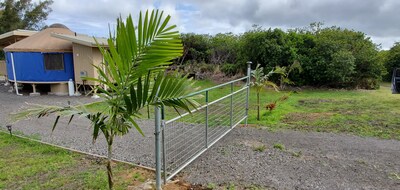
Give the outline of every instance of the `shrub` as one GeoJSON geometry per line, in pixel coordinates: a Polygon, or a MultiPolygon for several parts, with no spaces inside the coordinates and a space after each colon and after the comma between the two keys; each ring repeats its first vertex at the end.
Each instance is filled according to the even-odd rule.
{"type": "Polygon", "coordinates": [[[379,80],[371,78],[366,78],[364,79],[363,79],[358,82],[358,86],[356,87],[363,89],[372,90],[376,90],[380,88],[379,80]]]}
{"type": "Polygon", "coordinates": [[[237,74],[238,70],[238,66],[234,64],[233,64],[226,63],[222,65],[221,70],[224,74],[228,76],[232,76],[236,74],[237,74]]]}

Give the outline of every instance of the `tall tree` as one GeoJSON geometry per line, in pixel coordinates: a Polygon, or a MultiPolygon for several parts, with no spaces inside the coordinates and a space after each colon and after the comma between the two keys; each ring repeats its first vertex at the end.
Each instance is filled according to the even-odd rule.
{"type": "Polygon", "coordinates": [[[287,33],[286,33],[280,29],[271,29],[271,28],[267,30],[255,25],[253,29],[243,34],[241,40],[241,44],[242,58],[245,60],[252,60],[254,63],[259,64],[267,70],[271,70],[276,66],[287,66],[293,63],[293,52],[290,47],[289,44],[287,33]]]}
{"type": "Polygon", "coordinates": [[[50,5],[53,3],[53,0],[47,0],[36,2],[32,2],[32,0],[5,0],[2,2],[0,2],[0,34],[17,29],[24,29],[39,30],[46,26],[45,25],[44,22],[51,11],[50,5]]]}
{"type": "Polygon", "coordinates": [[[183,55],[178,61],[179,64],[183,64],[188,61],[190,61],[196,63],[204,62],[208,63],[209,61],[208,60],[210,48],[210,40],[211,36],[206,34],[201,34],[187,33],[181,35],[182,41],[183,41],[184,49],[183,55]]]}

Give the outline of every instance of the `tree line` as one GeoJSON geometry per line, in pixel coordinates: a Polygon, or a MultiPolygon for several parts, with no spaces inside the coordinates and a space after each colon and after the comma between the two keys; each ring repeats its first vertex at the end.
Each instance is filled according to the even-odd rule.
{"type": "MultiPolygon", "coordinates": [[[[0,34],[1,34],[18,29],[35,30],[40,30],[46,27],[44,22],[49,14],[52,10],[50,7],[54,0],[45,0],[37,2],[32,2],[32,0],[5,0],[0,2],[0,34]]],[[[4,52],[0,50],[0,59],[4,59],[4,52]]]]}
{"type": "MultiPolygon", "coordinates": [[[[378,45],[374,44],[368,36],[363,32],[341,28],[336,26],[324,27],[322,23],[312,23],[309,27],[293,29],[287,31],[277,28],[266,29],[256,25],[250,30],[242,34],[224,33],[214,35],[187,33],[182,35],[184,50],[183,56],[175,61],[175,65],[186,66],[196,64],[200,67],[208,67],[217,66],[227,75],[234,75],[244,71],[248,60],[252,61],[255,68],[259,63],[266,73],[277,67],[288,67],[295,63],[300,63],[302,72],[293,72],[290,76],[290,80],[301,86],[305,85],[318,87],[351,88],[377,89],[382,80],[389,80],[393,67],[400,67],[400,44],[396,43],[391,51],[380,51],[378,45]]],[[[270,77],[279,83],[279,77],[270,77]]]]}

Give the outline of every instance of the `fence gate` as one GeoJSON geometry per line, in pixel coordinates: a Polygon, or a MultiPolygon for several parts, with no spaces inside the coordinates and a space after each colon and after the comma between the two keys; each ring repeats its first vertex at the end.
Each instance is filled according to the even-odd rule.
{"type": "Polygon", "coordinates": [[[189,96],[194,96],[202,94],[204,98],[198,102],[203,101],[203,105],[190,113],[184,113],[174,118],[168,119],[164,119],[165,113],[169,111],[159,107],[155,107],[155,128],[156,150],[156,185],[157,189],[161,189],[161,175],[165,184],[169,180],[199,156],[243,121],[247,124],[249,94],[250,72],[250,66],[251,62],[248,62],[247,76],[222,84],[193,93],[189,96]],[[224,87],[224,89],[216,91],[218,89],[224,87]]]}

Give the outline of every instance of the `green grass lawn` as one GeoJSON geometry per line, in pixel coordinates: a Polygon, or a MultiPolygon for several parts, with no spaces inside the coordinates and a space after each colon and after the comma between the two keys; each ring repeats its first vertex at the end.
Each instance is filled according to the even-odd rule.
{"type": "MultiPolygon", "coordinates": [[[[261,94],[261,117],[259,121],[256,118],[256,94],[254,89],[250,90],[249,118],[248,123],[253,126],[266,128],[273,131],[283,129],[292,129],[308,131],[346,133],[362,136],[369,136],[387,139],[395,139],[400,140],[400,94],[391,94],[390,83],[382,83],[380,90],[347,90],[325,89],[313,89],[299,90],[293,93],[286,91],[277,92],[271,89],[265,89],[261,94]],[[290,94],[286,101],[277,103],[277,107],[272,111],[266,110],[265,106],[274,101],[287,94],[290,94]]],[[[210,102],[230,93],[230,85],[223,87],[212,90],[209,94],[209,100],[210,102]]],[[[196,85],[201,89],[209,88],[217,84],[208,80],[196,81],[196,85]]],[[[171,108],[166,108],[165,115],[165,119],[171,119],[179,115],[171,108]]],[[[203,105],[205,104],[205,93],[202,93],[203,97],[199,98],[198,102],[203,105]]],[[[147,118],[147,108],[141,111],[143,118],[147,118]]],[[[240,89],[244,83],[239,84],[235,84],[234,89],[240,89]]],[[[150,108],[150,118],[154,117],[154,108],[150,108]]],[[[230,101],[224,101],[224,105],[230,101]]]]}
{"type": "MultiPolygon", "coordinates": [[[[108,186],[106,168],[104,159],[96,158],[89,156],[76,153],[70,151],[15,137],[5,134],[0,132],[0,189],[28,189],[26,190],[43,189],[107,189],[108,186]]],[[[153,178],[153,173],[149,171],[138,168],[125,164],[118,163],[113,166],[115,179],[115,189],[126,189],[131,186],[136,186],[144,182],[149,178],[153,178]]]]}
{"type": "MultiPolygon", "coordinates": [[[[289,93],[288,91],[283,91],[277,92],[271,89],[264,90],[261,94],[261,118],[259,122],[256,118],[256,95],[255,90],[251,90],[250,97],[249,125],[261,126],[271,130],[288,129],[323,132],[330,132],[347,133],[362,136],[371,136],[386,139],[395,139],[400,140],[400,94],[391,94],[390,84],[384,82],[379,90],[344,90],[324,89],[302,90],[290,94],[288,100],[277,103],[277,107],[272,111],[266,110],[265,105],[272,102],[289,93]]],[[[210,93],[210,98],[213,100],[230,92],[230,87],[228,86],[210,93]]],[[[212,81],[198,81],[196,85],[206,88],[215,85],[212,81]]],[[[205,100],[199,99],[200,103],[205,100]]],[[[236,89],[241,88],[236,85],[236,89]]]]}

